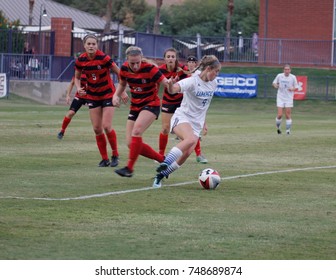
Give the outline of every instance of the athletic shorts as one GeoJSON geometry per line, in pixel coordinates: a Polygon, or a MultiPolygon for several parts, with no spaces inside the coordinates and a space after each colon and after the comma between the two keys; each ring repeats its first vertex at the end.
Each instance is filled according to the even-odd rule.
{"type": "Polygon", "coordinates": [[[277,107],[282,108],[292,108],[293,106],[293,99],[289,99],[277,98],[277,107]]]}
{"type": "Polygon", "coordinates": [[[75,97],[72,102],[70,106],[69,110],[71,110],[75,112],[77,112],[81,107],[82,106],[86,104],[87,102],[88,101],[82,98],[75,97]]]}
{"type": "Polygon", "coordinates": [[[103,107],[101,108],[108,107],[113,107],[112,98],[107,98],[109,99],[99,100],[87,100],[87,103],[89,107],[89,109],[93,109],[99,107],[103,107]]]}
{"type": "Polygon", "coordinates": [[[180,104],[162,104],[161,108],[161,112],[165,113],[169,113],[173,114],[176,110],[179,106],[180,108],[180,104]]]}
{"type": "Polygon", "coordinates": [[[175,127],[179,124],[185,123],[189,123],[191,126],[193,130],[193,133],[198,137],[199,137],[201,133],[203,128],[199,121],[192,119],[189,118],[183,114],[177,112],[172,116],[170,124],[171,130],[170,132],[173,133],[174,126],[175,127]]]}
{"type": "Polygon", "coordinates": [[[138,111],[130,110],[128,117],[128,120],[136,121],[141,111],[146,110],[152,112],[156,117],[156,119],[158,119],[160,112],[160,106],[146,106],[142,108],[142,109],[138,111]]]}

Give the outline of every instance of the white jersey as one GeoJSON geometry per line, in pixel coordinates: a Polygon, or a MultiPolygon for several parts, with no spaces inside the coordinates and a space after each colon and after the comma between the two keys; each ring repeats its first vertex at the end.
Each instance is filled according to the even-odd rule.
{"type": "Polygon", "coordinates": [[[277,93],[277,97],[278,101],[285,102],[293,102],[294,92],[295,91],[290,91],[287,89],[292,88],[298,88],[298,83],[295,75],[291,74],[287,75],[286,77],[284,73],[279,73],[276,77],[273,82],[273,84],[278,84],[279,86],[277,93]]]}
{"type": "Polygon", "coordinates": [[[215,79],[212,81],[206,82],[201,79],[198,75],[194,75],[177,82],[181,88],[181,92],[183,92],[183,99],[179,108],[177,108],[172,119],[175,119],[177,116],[182,118],[193,124],[192,126],[196,135],[198,135],[203,127],[206,118],[206,114],[215,91],[217,87],[217,80],[215,79]]]}
{"type": "Polygon", "coordinates": [[[192,73],[192,76],[198,75],[202,72],[201,71],[197,69],[198,70],[194,70],[196,71],[192,73]]]}

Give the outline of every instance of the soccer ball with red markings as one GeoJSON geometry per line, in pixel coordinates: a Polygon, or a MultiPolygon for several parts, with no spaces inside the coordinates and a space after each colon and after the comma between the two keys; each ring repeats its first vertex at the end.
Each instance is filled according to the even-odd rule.
{"type": "Polygon", "coordinates": [[[211,168],[206,168],[200,173],[199,178],[199,182],[202,187],[206,189],[216,189],[218,186],[221,180],[219,173],[215,170],[211,168]]]}

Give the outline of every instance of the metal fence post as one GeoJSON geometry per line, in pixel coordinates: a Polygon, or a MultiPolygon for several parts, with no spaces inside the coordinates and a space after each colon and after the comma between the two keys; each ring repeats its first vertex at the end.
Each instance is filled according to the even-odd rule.
{"type": "Polygon", "coordinates": [[[201,50],[201,36],[198,32],[197,35],[197,58],[199,61],[202,57],[201,50]]]}
{"type": "Polygon", "coordinates": [[[329,93],[329,76],[326,76],[326,99],[328,102],[329,97],[328,99],[329,93]]]}
{"type": "Polygon", "coordinates": [[[120,69],[122,62],[121,57],[122,59],[122,50],[124,34],[124,30],[123,29],[119,29],[118,40],[118,65],[120,69]]]}
{"type": "Polygon", "coordinates": [[[279,49],[278,53],[279,55],[278,64],[283,64],[281,63],[282,61],[282,41],[283,40],[279,39],[279,49]]]}
{"type": "Polygon", "coordinates": [[[332,44],[331,55],[331,59],[330,64],[332,68],[334,66],[335,52],[335,40],[332,40],[332,44]]]}
{"type": "Polygon", "coordinates": [[[54,55],[55,53],[55,31],[51,31],[53,32],[50,32],[50,55],[54,55]]]}
{"type": "Polygon", "coordinates": [[[8,41],[8,53],[12,53],[13,51],[13,32],[10,28],[9,32],[8,41]]]}
{"type": "Polygon", "coordinates": [[[267,84],[268,78],[267,80],[268,76],[267,74],[263,74],[264,80],[264,98],[267,98],[267,84]]]}
{"type": "Polygon", "coordinates": [[[3,73],[4,63],[4,54],[0,54],[0,73],[3,73]]]}

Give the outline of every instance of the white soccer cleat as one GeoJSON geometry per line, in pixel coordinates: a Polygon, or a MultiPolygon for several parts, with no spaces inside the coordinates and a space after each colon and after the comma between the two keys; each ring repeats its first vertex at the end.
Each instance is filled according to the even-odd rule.
{"type": "Polygon", "coordinates": [[[160,173],[159,173],[155,176],[153,184],[153,188],[161,188],[162,184],[162,180],[164,177],[164,175],[160,173]]]}

